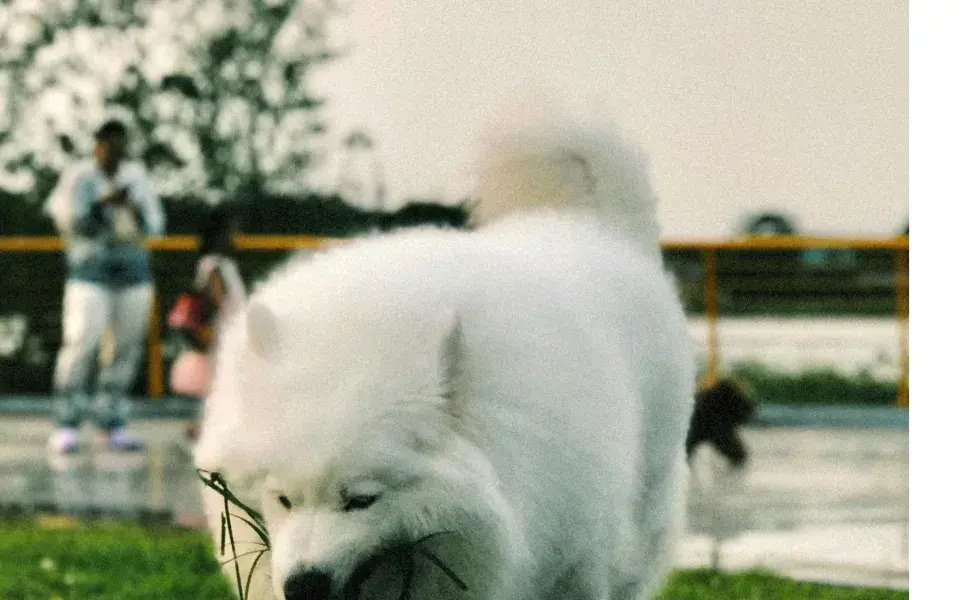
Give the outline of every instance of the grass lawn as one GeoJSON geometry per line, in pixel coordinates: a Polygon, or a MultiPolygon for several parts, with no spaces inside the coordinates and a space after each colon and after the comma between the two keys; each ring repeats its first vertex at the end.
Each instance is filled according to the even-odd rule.
{"type": "MultiPolygon", "coordinates": [[[[4,600],[146,600],[154,599],[234,600],[234,593],[218,572],[218,565],[211,553],[209,539],[203,533],[164,527],[148,527],[118,523],[92,523],[81,525],[76,522],[52,519],[46,522],[0,521],[0,597],[4,600]]],[[[843,588],[795,582],[767,574],[754,572],[730,575],[701,570],[676,573],[664,598],[671,600],[770,600],[781,599],[813,600],[907,600],[909,592],[843,588]]]]}

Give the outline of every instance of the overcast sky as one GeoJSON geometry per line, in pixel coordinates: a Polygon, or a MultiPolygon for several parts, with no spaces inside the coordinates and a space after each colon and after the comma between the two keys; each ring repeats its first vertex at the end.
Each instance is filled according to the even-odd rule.
{"type": "Polygon", "coordinates": [[[579,106],[603,106],[642,139],[653,159],[655,179],[662,199],[662,225],[666,237],[731,236],[749,213],[770,208],[792,213],[804,233],[886,235],[902,229],[908,213],[907,72],[908,9],[906,0],[751,0],[733,3],[716,0],[521,0],[404,2],[396,0],[359,1],[336,34],[356,46],[351,58],[333,64],[317,79],[333,99],[332,113],[342,128],[365,126],[377,137],[388,182],[395,197],[436,192],[453,198],[465,194],[466,170],[475,136],[488,120],[524,98],[531,82],[543,81],[549,90],[576,99],[579,106]]]}

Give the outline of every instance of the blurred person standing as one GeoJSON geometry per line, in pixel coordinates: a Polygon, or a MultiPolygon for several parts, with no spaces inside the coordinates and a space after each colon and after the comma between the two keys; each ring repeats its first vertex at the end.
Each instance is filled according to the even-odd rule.
{"type": "Polygon", "coordinates": [[[162,235],[165,216],[143,165],[128,158],[128,132],[123,122],[109,119],[96,131],[94,157],[63,174],[46,206],[65,242],[67,274],[63,304],[63,338],[55,369],[54,380],[56,429],[49,438],[49,448],[60,453],[79,451],[79,429],[88,411],[104,435],[108,448],[120,451],[142,450],[142,441],[126,430],[126,405],[143,353],[154,291],[149,253],[142,243],[144,237],[162,235]],[[98,372],[93,395],[90,391],[90,381],[105,331],[113,333],[114,351],[98,372]]]}

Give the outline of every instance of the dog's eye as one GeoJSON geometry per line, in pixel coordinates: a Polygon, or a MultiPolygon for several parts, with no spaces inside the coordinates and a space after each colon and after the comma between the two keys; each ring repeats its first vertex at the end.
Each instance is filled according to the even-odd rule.
{"type": "Polygon", "coordinates": [[[379,498],[379,494],[353,494],[343,493],[342,495],[343,511],[348,512],[367,509],[375,503],[379,498]]]}
{"type": "Polygon", "coordinates": [[[290,510],[292,507],[292,503],[290,499],[286,496],[282,494],[277,496],[278,503],[287,510],[290,510]]]}

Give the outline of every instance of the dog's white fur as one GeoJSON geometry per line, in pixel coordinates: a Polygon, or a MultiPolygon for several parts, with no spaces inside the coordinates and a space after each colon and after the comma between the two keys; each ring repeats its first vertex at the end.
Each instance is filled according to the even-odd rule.
{"type": "MultiPolygon", "coordinates": [[[[423,546],[446,562],[470,589],[464,593],[434,564],[415,553],[412,598],[644,600],[659,589],[670,566],[683,514],[685,476],[684,442],[692,406],[694,366],[684,316],[660,261],[651,190],[638,148],[611,128],[541,120],[490,139],[482,163],[476,231],[419,230],[366,239],[286,265],[255,292],[246,311],[223,330],[213,394],[209,399],[195,458],[200,467],[224,473],[244,498],[259,504],[271,527],[272,558],[260,565],[251,598],[282,598],[285,579],[307,566],[330,574],[340,589],[360,565],[392,545],[446,531],[423,546]],[[343,497],[378,494],[370,508],[343,512],[343,497]],[[292,509],[283,508],[278,496],[288,497],[292,509]]],[[[363,598],[397,599],[403,579],[394,565],[382,565],[364,589],[363,598]]],[[[211,522],[219,529],[220,498],[208,494],[211,522]]],[[[235,528],[239,544],[248,529],[240,525],[235,528]]]]}

